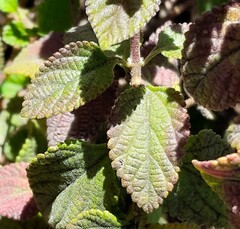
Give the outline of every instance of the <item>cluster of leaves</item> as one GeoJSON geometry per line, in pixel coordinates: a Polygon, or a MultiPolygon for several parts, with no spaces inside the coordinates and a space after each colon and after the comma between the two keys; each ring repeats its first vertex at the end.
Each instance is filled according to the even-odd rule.
{"type": "MultiPolygon", "coordinates": [[[[157,29],[141,46],[140,32],[161,8],[161,0],[124,1],[86,0],[84,8],[88,21],[71,29],[64,34],[59,33],[82,21],[85,16],[79,5],[79,1],[70,1],[44,0],[39,4],[27,10],[18,5],[18,1],[0,1],[0,10],[4,12],[9,21],[2,30],[2,40],[18,53],[11,63],[1,64],[6,77],[1,85],[2,107],[0,118],[3,129],[1,136],[1,151],[3,163],[7,164],[0,168],[1,217],[0,225],[13,224],[8,218],[19,220],[33,219],[24,221],[24,227],[37,223],[40,228],[46,227],[46,223],[54,228],[195,228],[208,227],[239,228],[240,201],[238,194],[240,189],[239,176],[240,157],[239,152],[239,125],[237,120],[226,130],[226,137],[222,138],[211,130],[203,129],[210,126],[206,120],[202,124],[200,132],[189,137],[190,131],[194,132],[194,123],[191,119],[192,129],[189,120],[200,110],[205,117],[213,110],[218,119],[225,109],[225,115],[232,113],[234,107],[236,117],[239,98],[239,61],[240,2],[231,1],[203,14],[192,24],[166,24],[157,29]],[[187,109],[188,101],[198,104],[193,113],[187,109]],[[37,11],[36,19],[30,19],[29,12],[37,11]],[[46,125],[37,119],[47,118],[46,125]],[[30,77],[32,81],[25,90],[30,77]],[[187,90],[189,99],[182,88],[187,90]],[[23,100],[22,108],[20,117],[20,107],[23,100]]],[[[2,44],[0,42],[0,58],[4,56],[2,44]]],[[[200,8],[203,12],[209,6],[200,4],[200,8]]],[[[213,4],[220,4],[220,0],[213,4]]],[[[213,121],[216,126],[218,120],[213,121]]]]}

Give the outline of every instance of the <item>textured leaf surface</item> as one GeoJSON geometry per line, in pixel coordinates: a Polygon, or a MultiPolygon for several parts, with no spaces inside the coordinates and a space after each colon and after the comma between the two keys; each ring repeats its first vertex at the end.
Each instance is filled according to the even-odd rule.
{"type": "Polygon", "coordinates": [[[106,57],[95,43],[83,42],[78,42],[74,43],[70,43],[56,53],[45,62],[45,66],[41,68],[39,73],[28,88],[23,105],[23,108],[21,113],[24,117],[39,118],[48,117],[69,111],[69,112],[83,105],[96,97],[112,83],[113,77],[113,68],[116,63],[116,59],[106,57]]]}
{"type": "Polygon", "coordinates": [[[240,220],[240,199],[239,195],[240,189],[240,175],[239,171],[240,165],[240,153],[234,153],[219,158],[215,160],[203,161],[194,160],[193,163],[196,168],[200,171],[203,177],[212,189],[218,193],[225,203],[227,207],[228,219],[232,227],[230,228],[239,228],[240,220]]]}
{"type": "Polygon", "coordinates": [[[67,112],[47,119],[47,137],[49,142],[49,146],[53,145],[57,145],[57,143],[62,142],[67,139],[82,139],[86,141],[91,142],[96,139],[99,133],[101,126],[107,119],[111,111],[113,105],[116,98],[116,86],[114,82],[110,87],[105,90],[102,94],[95,99],[89,102],[83,106],[72,112],[67,112]]]}
{"type": "Polygon", "coordinates": [[[4,42],[11,46],[18,47],[22,47],[26,46],[29,42],[29,37],[27,32],[22,22],[14,21],[7,25],[6,25],[3,27],[2,38],[4,42]]]}
{"type": "Polygon", "coordinates": [[[0,0],[0,11],[7,12],[5,13],[15,12],[17,10],[18,4],[18,0],[0,0]]]}
{"type": "Polygon", "coordinates": [[[110,118],[112,126],[108,132],[109,139],[108,146],[111,150],[110,157],[113,161],[111,166],[117,171],[117,175],[121,178],[123,186],[127,188],[127,192],[131,194],[133,201],[146,212],[152,212],[163,200],[173,188],[173,184],[178,180],[178,173],[177,161],[181,155],[181,148],[185,141],[189,133],[188,128],[188,116],[185,109],[181,106],[184,105],[179,94],[172,89],[168,89],[149,86],[147,87],[133,88],[126,91],[122,94],[117,102],[110,118]]]}
{"type": "Polygon", "coordinates": [[[198,171],[193,166],[191,162],[193,158],[200,160],[207,160],[228,154],[232,151],[227,142],[223,140],[211,130],[203,130],[197,135],[189,137],[188,143],[185,147],[186,152],[183,160],[183,164],[181,167],[181,171],[179,175],[179,180],[173,191],[169,196],[165,202],[165,206],[168,210],[171,216],[180,220],[195,223],[199,225],[216,226],[226,226],[227,221],[226,218],[226,210],[223,202],[214,191],[213,192],[203,179],[198,171]]]}
{"type": "Polygon", "coordinates": [[[236,105],[240,97],[239,87],[240,81],[238,63],[240,56],[239,50],[240,46],[239,38],[240,26],[239,22],[240,16],[240,3],[235,1],[217,8],[214,8],[212,12],[204,14],[196,23],[191,25],[189,32],[186,33],[186,40],[183,51],[182,72],[184,84],[185,88],[193,97],[197,103],[207,108],[214,110],[222,110],[236,105]]]}
{"type": "Polygon", "coordinates": [[[108,49],[110,46],[130,38],[136,33],[155,15],[159,8],[161,0],[144,0],[140,1],[136,0],[126,1],[110,0],[101,0],[97,1],[91,0],[86,0],[86,11],[88,15],[88,18],[99,41],[99,43],[102,49],[108,49]]]}
{"type": "Polygon", "coordinates": [[[45,59],[46,59],[63,46],[61,35],[53,33],[51,34],[46,36],[28,45],[27,47],[23,48],[16,58],[14,58],[13,62],[4,69],[5,74],[21,74],[32,77],[33,78],[35,74],[45,59]]]}
{"type": "MultiPolygon", "coordinates": [[[[100,214],[90,214],[86,213],[92,209],[113,212],[111,211],[121,212],[120,208],[124,208],[125,203],[119,206],[120,198],[120,188],[107,156],[107,149],[105,144],[101,145],[92,145],[87,143],[76,141],[70,141],[51,148],[44,154],[39,154],[36,160],[31,163],[28,172],[28,178],[39,208],[52,227],[57,228],[70,228],[74,225],[80,224],[85,222],[89,223],[89,229],[93,225],[97,224],[101,225],[100,214]],[[92,224],[90,224],[90,219],[92,219],[92,224]]],[[[113,216],[107,214],[113,221],[113,216]]]]}
{"type": "Polygon", "coordinates": [[[236,148],[239,153],[240,149],[240,126],[239,119],[235,124],[235,122],[231,124],[228,128],[226,132],[227,134],[227,139],[229,143],[232,146],[230,147],[236,148]]]}
{"type": "Polygon", "coordinates": [[[16,162],[22,162],[20,161],[30,162],[35,156],[37,152],[37,142],[35,138],[33,137],[28,137],[30,138],[26,138],[24,144],[22,146],[21,150],[19,152],[18,156],[16,158],[16,162]]]}
{"type": "Polygon", "coordinates": [[[0,197],[1,195],[0,202],[0,215],[18,220],[22,220],[31,217],[37,213],[37,210],[35,202],[33,198],[33,195],[28,183],[25,170],[29,163],[22,162],[20,163],[10,164],[0,168],[0,197]]]}
{"type": "Polygon", "coordinates": [[[95,229],[93,228],[99,229],[103,229],[107,228],[112,229],[122,228],[116,217],[109,212],[107,211],[103,211],[92,209],[91,210],[82,212],[83,213],[79,214],[76,220],[71,221],[71,227],[72,229],[76,229],[83,228],[81,229],[88,228],[95,229]]]}

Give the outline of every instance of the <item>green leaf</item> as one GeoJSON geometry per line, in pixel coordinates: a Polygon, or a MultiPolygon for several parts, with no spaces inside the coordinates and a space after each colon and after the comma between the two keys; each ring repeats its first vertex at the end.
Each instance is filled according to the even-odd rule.
{"type": "Polygon", "coordinates": [[[235,122],[231,124],[228,128],[226,132],[227,137],[227,141],[228,141],[232,148],[236,148],[239,153],[240,149],[240,124],[237,122],[240,120],[237,120],[236,124],[235,122]]]}
{"type": "Polygon", "coordinates": [[[148,21],[154,16],[159,9],[159,6],[161,2],[160,0],[144,0],[140,1],[136,0],[126,1],[110,0],[112,1],[106,0],[95,1],[93,0],[86,0],[86,13],[88,14],[88,18],[99,41],[100,47],[103,49],[108,49],[112,45],[119,43],[124,40],[128,39],[138,32],[141,28],[145,26],[148,21]]]}
{"type": "Polygon", "coordinates": [[[155,56],[159,54],[160,53],[166,57],[169,58],[174,58],[179,59],[183,58],[181,52],[183,48],[183,44],[185,40],[184,32],[188,31],[187,30],[186,25],[176,24],[177,25],[165,26],[159,34],[158,37],[158,42],[157,44],[151,52],[146,59],[147,61],[145,62],[147,62],[155,56]]]}
{"type": "Polygon", "coordinates": [[[182,53],[183,57],[181,63],[181,71],[182,73],[184,86],[189,94],[194,98],[195,102],[211,110],[221,111],[230,107],[234,107],[239,101],[240,97],[239,89],[240,81],[240,72],[238,67],[240,55],[240,47],[239,38],[240,28],[239,23],[240,13],[240,3],[237,1],[233,1],[215,8],[210,12],[204,14],[195,23],[191,25],[189,30],[186,34],[186,40],[184,44],[184,48],[182,53]]]}
{"type": "Polygon", "coordinates": [[[39,7],[38,13],[38,17],[39,31],[43,33],[47,33],[51,31],[56,31],[61,32],[59,31],[64,31],[70,28],[73,22],[72,7],[72,1],[66,0],[60,0],[62,1],[56,0],[43,0],[39,7]]]}
{"type": "Polygon", "coordinates": [[[18,0],[0,0],[0,11],[2,11],[6,13],[16,12],[15,11],[17,10],[18,4],[18,0]]]}
{"type": "Polygon", "coordinates": [[[173,188],[173,185],[177,182],[179,169],[176,162],[180,159],[182,153],[181,149],[189,133],[188,115],[183,107],[184,103],[179,93],[169,88],[163,88],[148,86],[147,87],[133,88],[125,91],[116,102],[115,107],[110,118],[112,126],[108,132],[109,139],[108,146],[111,150],[110,157],[113,161],[111,166],[117,171],[117,175],[121,178],[123,186],[127,188],[127,192],[131,194],[133,201],[146,212],[150,213],[161,204],[163,200],[173,188]]]}
{"type": "Polygon", "coordinates": [[[87,222],[89,227],[96,225],[101,226],[102,221],[109,221],[116,224],[115,218],[112,214],[124,215],[122,208],[126,205],[125,201],[121,203],[121,198],[120,194],[121,190],[113,170],[111,169],[110,162],[107,156],[107,149],[105,144],[98,145],[90,144],[79,141],[69,141],[54,147],[50,147],[45,154],[39,154],[36,159],[30,165],[27,172],[31,188],[32,188],[38,207],[53,228],[64,228],[87,222]],[[97,211],[108,211],[111,213],[106,213],[107,219],[98,219],[104,213],[97,211]],[[92,209],[98,213],[94,215],[92,209]]]}
{"type": "Polygon", "coordinates": [[[240,188],[240,174],[239,170],[240,164],[240,153],[234,153],[215,159],[217,160],[213,160],[203,161],[193,160],[193,165],[200,171],[202,176],[207,183],[220,197],[224,202],[227,208],[227,212],[228,220],[229,224],[231,224],[231,228],[238,228],[240,223],[240,219],[239,215],[240,211],[240,200],[239,196],[240,188]]]}
{"type": "Polygon", "coordinates": [[[193,166],[191,162],[193,158],[197,159],[206,160],[227,154],[232,151],[229,145],[211,130],[203,130],[196,135],[189,137],[188,143],[185,147],[185,154],[179,175],[179,180],[173,191],[165,201],[165,205],[171,216],[180,220],[198,224],[198,225],[217,226],[226,226],[227,222],[226,215],[226,209],[223,202],[216,193],[211,190],[211,189],[202,178],[200,174],[193,166]]]}
{"type": "Polygon", "coordinates": [[[26,46],[29,42],[29,35],[23,23],[18,21],[14,21],[7,25],[6,25],[3,27],[2,40],[6,43],[11,46],[17,47],[17,48],[26,46]]]}
{"type": "Polygon", "coordinates": [[[80,214],[79,214],[77,218],[71,221],[70,226],[71,224],[71,228],[79,229],[81,228],[83,229],[88,228],[95,229],[93,228],[100,229],[106,229],[104,228],[113,229],[122,228],[116,217],[109,212],[107,211],[102,211],[94,209],[92,209],[88,211],[84,211],[80,214]]]}
{"type": "Polygon", "coordinates": [[[0,36],[0,73],[2,71],[4,64],[4,50],[2,40],[0,36]]]}
{"type": "Polygon", "coordinates": [[[63,46],[62,42],[61,41],[62,37],[54,33],[51,34],[46,36],[35,41],[22,49],[20,52],[14,59],[11,63],[4,68],[4,73],[9,74],[22,74],[30,77],[33,78],[44,61],[46,59],[63,46]]]}
{"type": "Polygon", "coordinates": [[[7,76],[7,77],[0,86],[0,91],[3,97],[6,98],[14,98],[21,89],[25,86],[28,81],[28,80],[26,77],[26,76],[18,74],[14,74],[7,76]]]}
{"type": "Polygon", "coordinates": [[[40,68],[40,71],[33,80],[26,93],[22,111],[21,110],[21,115],[25,117],[38,118],[48,117],[76,109],[96,97],[112,83],[113,77],[113,68],[117,62],[117,58],[107,58],[96,44],[91,42],[78,42],[67,45],[61,49],[46,61],[44,67],[40,68]]]}
{"type": "Polygon", "coordinates": [[[16,162],[20,162],[22,161],[29,162],[35,157],[37,150],[37,142],[35,138],[33,137],[28,137],[30,138],[26,138],[24,143],[21,148],[17,157],[16,158],[16,162]]]}

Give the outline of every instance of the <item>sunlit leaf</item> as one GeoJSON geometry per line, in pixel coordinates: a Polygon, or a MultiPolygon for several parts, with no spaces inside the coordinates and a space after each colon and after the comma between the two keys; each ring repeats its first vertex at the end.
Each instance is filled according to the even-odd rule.
{"type": "Polygon", "coordinates": [[[16,162],[22,162],[20,161],[30,162],[35,156],[37,152],[37,143],[35,138],[33,137],[28,137],[30,138],[26,138],[24,144],[22,146],[21,150],[19,152],[18,156],[16,158],[16,162]]]}
{"type": "Polygon", "coordinates": [[[23,108],[21,113],[23,117],[38,118],[48,117],[69,111],[69,112],[83,105],[87,102],[95,98],[112,83],[113,77],[113,68],[117,61],[115,58],[107,58],[95,43],[83,42],[78,42],[67,45],[61,49],[46,61],[44,66],[40,69],[40,71],[32,81],[25,96],[25,100],[23,104],[23,108]]]}
{"type": "Polygon", "coordinates": [[[176,218],[182,221],[186,221],[200,225],[223,227],[227,225],[226,210],[223,202],[215,192],[213,192],[203,179],[198,171],[193,166],[191,162],[193,159],[206,160],[228,154],[233,151],[232,150],[227,142],[210,130],[203,130],[196,135],[189,137],[188,143],[185,147],[185,154],[179,175],[179,181],[165,202],[165,206],[172,217],[176,218]]]}
{"type": "Polygon", "coordinates": [[[53,145],[57,145],[57,143],[62,142],[67,139],[82,139],[88,142],[93,142],[99,134],[99,130],[101,126],[107,119],[111,111],[113,105],[116,98],[116,85],[114,84],[108,88],[98,97],[70,113],[68,112],[51,117],[47,119],[47,137],[49,142],[49,146],[53,145]]]}
{"type": "Polygon", "coordinates": [[[240,151],[240,124],[239,122],[240,120],[236,120],[236,122],[232,123],[228,128],[226,132],[227,136],[227,139],[229,143],[231,146],[232,147],[237,149],[237,151],[240,151]]]}
{"type": "MultiPolygon", "coordinates": [[[[106,215],[112,222],[117,223],[114,216],[112,214],[121,212],[120,208],[124,208],[125,203],[120,204],[121,200],[120,192],[120,186],[110,165],[110,162],[107,156],[107,149],[105,144],[98,145],[90,144],[78,141],[68,141],[68,142],[49,148],[45,154],[39,154],[36,160],[33,161],[28,169],[28,178],[39,208],[52,227],[57,228],[64,228],[69,227],[86,222],[88,223],[88,229],[97,224],[101,229],[101,214],[104,215],[104,211],[109,211],[106,215]],[[92,209],[97,210],[94,216],[92,209]]],[[[103,218],[102,220],[107,223],[103,218]]]]}
{"type": "Polygon", "coordinates": [[[178,173],[179,169],[177,163],[182,154],[181,149],[189,133],[188,115],[183,107],[184,103],[180,95],[172,89],[147,86],[148,87],[133,88],[125,91],[116,102],[115,107],[110,118],[112,126],[108,132],[109,139],[108,146],[111,150],[110,157],[113,161],[111,166],[117,171],[117,175],[121,178],[122,185],[127,188],[127,192],[131,194],[133,201],[146,212],[150,213],[161,204],[163,200],[173,188],[173,186],[178,179],[178,173]]]}
{"type": "Polygon", "coordinates": [[[218,195],[222,198],[225,203],[227,207],[228,220],[231,225],[231,228],[238,228],[240,223],[240,199],[239,195],[240,189],[240,175],[239,171],[240,165],[240,153],[234,153],[219,158],[215,160],[201,161],[193,160],[193,165],[200,171],[202,176],[211,188],[218,193],[218,195]]]}
{"type": "Polygon", "coordinates": [[[155,15],[159,8],[161,1],[159,0],[144,0],[140,1],[136,0],[126,1],[110,0],[112,1],[106,0],[95,1],[93,0],[86,0],[86,13],[88,14],[88,18],[99,41],[100,47],[103,49],[108,49],[112,45],[118,43],[131,37],[135,34],[155,15]]]}
{"type": "Polygon", "coordinates": [[[4,72],[7,74],[21,74],[32,77],[33,78],[35,74],[45,59],[46,59],[63,46],[61,39],[63,38],[57,34],[53,33],[51,34],[46,36],[28,45],[27,47],[23,48],[16,58],[14,58],[13,62],[4,68],[4,72]]]}
{"type": "Polygon", "coordinates": [[[22,163],[17,163],[6,165],[0,168],[0,215],[18,220],[22,220],[31,217],[37,213],[37,209],[33,196],[32,192],[29,186],[25,170],[29,163],[21,162],[22,163]]]}
{"type": "Polygon", "coordinates": [[[240,45],[239,38],[240,26],[239,22],[240,16],[240,3],[236,1],[232,1],[232,2],[213,9],[211,13],[206,13],[196,21],[196,23],[191,25],[189,30],[186,34],[186,39],[183,50],[182,71],[184,86],[188,92],[194,99],[199,104],[211,110],[223,110],[236,105],[240,98],[239,83],[240,85],[240,76],[238,67],[240,55],[240,45]]]}
{"type": "Polygon", "coordinates": [[[18,4],[18,0],[0,0],[0,11],[2,11],[8,13],[15,12],[17,10],[18,4]]]}
{"type": "Polygon", "coordinates": [[[14,21],[9,24],[5,25],[3,28],[2,36],[2,40],[9,45],[16,47],[22,47],[26,46],[29,42],[29,36],[27,31],[25,28],[23,23],[18,21],[14,21]]]}

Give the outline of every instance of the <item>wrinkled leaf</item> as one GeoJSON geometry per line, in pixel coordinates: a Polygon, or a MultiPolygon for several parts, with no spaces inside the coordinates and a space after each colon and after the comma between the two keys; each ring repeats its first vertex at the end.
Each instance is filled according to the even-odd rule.
{"type": "Polygon", "coordinates": [[[18,163],[6,165],[0,168],[0,197],[1,195],[0,202],[0,215],[17,220],[22,220],[31,217],[37,213],[37,210],[35,202],[33,198],[33,195],[28,183],[25,170],[29,163],[22,162],[18,163]]]}
{"type": "Polygon", "coordinates": [[[18,4],[18,0],[0,0],[0,11],[2,11],[6,13],[16,12],[15,11],[17,10],[18,4]]]}
{"type": "Polygon", "coordinates": [[[28,45],[27,47],[23,48],[16,58],[14,58],[13,62],[4,69],[5,74],[21,74],[32,77],[33,78],[36,73],[43,62],[46,59],[60,48],[63,46],[61,39],[61,35],[54,33],[51,34],[46,36],[28,45]]]}
{"type": "Polygon", "coordinates": [[[38,20],[39,28],[40,32],[45,33],[52,31],[65,31],[65,30],[70,28],[72,24],[73,20],[72,11],[72,1],[66,0],[60,0],[62,1],[56,0],[43,0],[40,5],[39,7],[38,16],[38,20]]]}
{"type": "Polygon", "coordinates": [[[115,58],[107,58],[95,43],[83,42],[78,42],[67,45],[61,49],[46,61],[44,66],[40,69],[40,71],[32,81],[25,96],[25,100],[23,104],[23,108],[20,114],[25,117],[38,118],[48,117],[76,109],[96,97],[112,83],[113,77],[113,68],[117,62],[115,58]]]}
{"type": "Polygon", "coordinates": [[[107,211],[103,211],[92,209],[91,210],[82,212],[82,213],[78,215],[77,219],[72,220],[70,224],[72,229],[77,229],[82,228],[82,229],[86,228],[90,228],[95,229],[93,228],[99,229],[103,229],[107,228],[112,229],[123,228],[119,222],[118,221],[116,217],[109,212],[107,211]]]}
{"type": "Polygon", "coordinates": [[[3,28],[2,36],[2,40],[6,43],[11,46],[17,47],[17,48],[26,46],[29,42],[29,36],[27,31],[22,22],[16,21],[14,21],[9,24],[5,25],[3,28]]]}
{"type": "Polygon", "coordinates": [[[47,137],[49,142],[49,146],[53,145],[57,145],[57,143],[62,142],[67,139],[82,139],[86,141],[91,142],[96,139],[99,134],[99,130],[101,126],[107,119],[110,113],[112,107],[116,98],[116,89],[114,84],[108,88],[99,96],[93,100],[89,102],[83,106],[72,112],[68,112],[61,114],[57,115],[47,119],[47,137]]]}
{"type": "Polygon", "coordinates": [[[114,217],[109,215],[121,212],[120,208],[124,208],[125,203],[119,204],[121,200],[120,193],[120,187],[113,171],[110,166],[110,162],[107,156],[107,149],[105,144],[99,145],[90,144],[78,141],[69,141],[54,147],[50,147],[45,154],[39,154],[36,159],[30,165],[28,169],[28,178],[39,208],[52,227],[57,228],[67,228],[84,222],[88,222],[88,229],[97,224],[99,227],[101,224],[99,217],[102,213],[89,215],[87,211],[92,211],[91,209],[102,211],[108,210],[107,216],[113,221],[114,217]]]}
{"type": "Polygon", "coordinates": [[[88,18],[99,41],[100,47],[103,49],[108,49],[112,45],[122,42],[124,40],[128,39],[138,32],[157,12],[161,1],[159,0],[146,0],[140,1],[136,0],[126,1],[110,0],[112,1],[106,0],[95,1],[93,0],[86,0],[86,13],[88,14],[88,18]]]}
{"type": "Polygon", "coordinates": [[[182,154],[181,149],[189,133],[188,128],[188,116],[185,109],[181,106],[184,104],[180,95],[172,89],[147,86],[148,87],[133,88],[126,91],[121,95],[117,102],[110,118],[112,126],[108,132],[109,139],[108,146],[111,150],[110,157],[113,161],[111,166],[117,171],[117,175],[121,178],[123,186],[127,188],[127,192],[131,194],[133,201],[146,212],[149,213],[159,206],[171,190],[178,179],[178,171],[177,162],[182,154]]]}
{"type": "Polygon", "coordinates": [[[0,86],[0,92],[4,98],[14,98],[21,89],[27,84],[28,80],[26,77],[26,76],[18,74],[14,74],[7,76],[7,77],[0,86]]]}
{"type": "Polygon", "coordinates": [[[193,24],[190,27],[189,32],[186,33],[186,40],[184,44],[182,66],[182,71],[184,86],[188,92],[194,99],[199,104],[211,110],[223,110],[236,105],[240,98],[239,83],[240,85],[240,76],[238,67],[240,55],[239,49],[240,47],[239,37],[240,29],[239,18],[240,20],[240,3],[235,1],[232,2],[213,9],[211,13],[206,13],[193,24]]]}
{"type": "Polygon", "coordinates": [[[240,189],[240,176],[239,172],[240,164],[240,153],[234,153],[219,158],[215,160],[203,161],[193,160],[193,165],[200,171],[202,176],[211,188],[218,193],[218,194],[223,200],[227,206],[228,220],[231,225],[231,228],[235,228],[235,229],[239,228],[240,220],[240,199],[239,195],[240,189]]]}
{"type": "Polygon", "coordinates": [[[237,149],[238,152],[240,149],[240,125],[239,120],[240,122],[239,118],[238,120],[235,121],[237,122],[232,123],[228,128],[226,132],[227,134],[227,139],[229,143],[231,146],[232,147],[237,149]]]}
{"type": "Polygon", "coordinates": [[[165,201],[165,206],[168,210],[171,216],[172,217],[177,218],[182,221],[186,221],[200,225],[215,226],[219,227],[226,226],[227,222],[226,217],[226,210],[223,202],[214,191],[213,192],[203,179],[198,171],[193,166],[191,162],[193,158],[200,160],[206,160],[228,154],[233,151],[232,150],[229,145],[211,130],[203,130],[196,135],[189,137],[188,143],[185,147],[185,154],[179,175],[179,180],[173,191],[165,201]]]}

